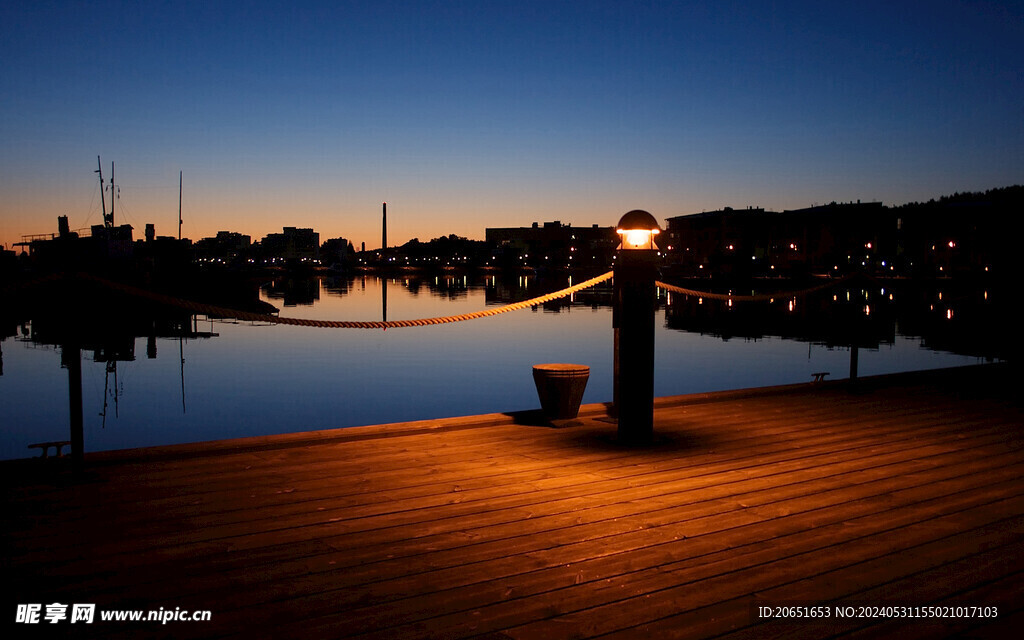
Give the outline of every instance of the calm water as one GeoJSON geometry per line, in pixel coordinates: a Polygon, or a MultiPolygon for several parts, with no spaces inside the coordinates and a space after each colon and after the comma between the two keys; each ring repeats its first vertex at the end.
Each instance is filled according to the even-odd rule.
{"type": "MultiPolygon", "coordinates": [[[[612,395],[612,334],[609,288],[576,296],[571,302],[462,323],[385,331],[268,326],[197,319],[192,328],[214,336],[188,339],[127,337],[129,358],[109,364],[102,353],[82,350],[86,450],[92,451],[538,408],[530,367],[547,361],[589,364],[592,372],[583,402],[609,402],[612,395]]],[[[657,317],[655,394],[669,395],[809,381],[813,372],[830,371],[829,380],[848,376],[851,351],[843,344],[848,318],[858,316],[859,374],[864,375],[978,363],[991,359],[923,347],[921,333],[929,332],[929,343],[948,343],[945,327],[955,327],[960,318],[931,292],[916,297],[911,315],[896,313],[889,291],[843,291],[755,310],[727,307],[724,303],[663,295],[657,317]]],[[[61,347],[34,342],[31,324],[2,341],[0,458],[27,457],[27,443],[68,439],[68,374],[61,366],[61,347]]],[[[538,284],[534,279],[475,279],[459,277],[387,282],[387,319],[419,318],[476,311],[562,287],[565,281],[538,284]]],[[[336,280],[324,278],[278,282],[261,290],[261,298],[279,307],[283,316],[329,319],[380,320],[383,313],[382,281],[375,277],[336,280]]]]}

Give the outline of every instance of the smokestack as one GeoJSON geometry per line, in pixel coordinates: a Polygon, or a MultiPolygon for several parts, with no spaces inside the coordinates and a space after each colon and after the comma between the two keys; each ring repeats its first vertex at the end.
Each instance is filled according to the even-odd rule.
{"type": "Polygon", "coordinates": [[[382,249],[387,249],[387,230],[386,207],[386,202],[384,202],[383,205],[382,233],[382,249]]]}

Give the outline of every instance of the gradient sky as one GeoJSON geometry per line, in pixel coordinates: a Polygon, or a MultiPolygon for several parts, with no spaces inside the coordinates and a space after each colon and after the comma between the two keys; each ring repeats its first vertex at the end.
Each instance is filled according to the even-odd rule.
{"type": "Polygon", "coordinates": [[[8,248],[24,234],[56,232],[56,216],[69,214],[72,229],[101,223],[95,156],[103,157],[105,177],[113,160],[121,190],[117,223],[132,223],[139,238],[147,221],[162,235],[176,234],[179,170],[184,172],[184,235],[196,239],[229,229],[259,238],[284,226],[314,227],[323,238],[341,236],[378,247],[380,202],[388,201],[390,243],[451,233],[482,239],[487,226],[528,226],[533,220],[612,225],[628,209],[645,208],[660,218],[727,206],[781,209],[830,201],[879,200],[895,205],[950,193],[1024,183],[1024,6],[1017,2],[808,2],[396,1],[366,2],[5,2],[0,5],[0,242],[8,248]]]}

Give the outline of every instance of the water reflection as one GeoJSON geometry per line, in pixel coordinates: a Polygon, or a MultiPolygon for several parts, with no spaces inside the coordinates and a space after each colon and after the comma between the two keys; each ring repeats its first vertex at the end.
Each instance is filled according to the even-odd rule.
{"type": "MultiPolygon", "coordinates": [[[[584,402],[608,402],[611,394],[611,284],[603,284],[533,309],[466,323],[388,331],[330,330],[231,323],[94,291],[69,292],[0,310],[0,401],[8,418],[0,443],[0,458],[25,457],[27,443],[68,439],[73,426],[74,362],[82,366],[77,385],[82,395],[85,449],[96,450],[533,408],[537,401],[530,372],[533,364],[554,360],[591,365],[591,380],[584,402]]],[[[986,359],[1007,359],[1020,353],[1008,297],[1001,291],[891,283],[853,285],[793,298],[781,295],[771,302],[734,302],[660,292],[656,393],[663,395],[809,380],[812,372],[830,370],[838,378],[857,350],[894,349],[893,355],[859,353],[864,374],[966,363],[954,357],[922,358],[923,350],[939,350],[986,359]],[[823,365],[809,350],[815,344],[843,352],[823,365]],[[915,336],[914,355],[906,355],[906,336],[915,336]]],[[[285,308],[281,315],[330,319],[406,319],[453,315],[521,301],[567,286],[567,280],[449,274],[423,277],[336,276],[276,279],[258,287],[260,298],[285,308]]]]}
{"type": "Polygon", "coordinates": [[[320,298],[320,292],[321,288],[319,279],[310,277],[283,277],[261,286],[262,293],[271,300],[281,302],[285,308],[303,305],[314,305],[320,298]]]}
{"type": "MultiPolygon", "coordinates": [[[[430,298],[452,301],[465,301],[474,293],[483,291],[486,306],[501,306],[527,300],[582,281],[597,274],[565,279],[547,279],[522,275],[505,276],[489,275],[484,276],[450,275],[387,277],[371,275],[326,276],[297,281],[293,278],[284,278],[271,281],[261,288],[263,297],[269,301],[283,301],[284,306],[311,306],[321,301],[321,296],[341,299],[358,292],[365,292],[368,284],[381,289],[382,317],[387,318],[388,287],[395,287],[415,298],[427,293],[430,298]]],[[[598,308],[611,306],[612,286],[606,282],[586,290],[541,305],[542,310],[556,313],[570,306],[598,308]]],[[[413,319],[400,317],[391,319],[413,319]]]]}
{"type": "MultiPolygon", "coordinates": [[[[806,294],[776,287],[729,289],[713,293],[736,295],[735,301],[658,291],[657,308],[664,311],[666,329],[721,338],[754,340],[775,337],[834,348],[856,347],[870,349],[895,343],[897,335],[919,337],[923,348],[994,360],[1009,358],[1020,350],[1008,296],[1001,291],[947,282],[940,285],[898,282],[840,285],[806,294]],[[775,294],[762,302],[741,300],[745,296],[762,296],[775,294]]],[[[486,275],[474,277],[452,274],[423,277],[342,276],[277,279],[262,286],[262,293],[268,301],[283,301],[285,307],[312,306],[321,302],[321,296],[337,301],[369,287],[381,289],[381,319],[388,320],[388,288],[394,286],[415,299],[425,292],[434,300],[466,301],[472,293],[483,292],[485,306],[503,306],[532,298],[575,283],[573,278],[553,280],[518,274],[511,276],[486,275]]],[[[612,308],[612,285],[608,282],[541,305],[538,309],[555,314],[573,308],[612,308]]],[[[347,319],[345,305],[331,306],[339,314],[331,319],[347,319]]],[[[389,316],[393,319],[410,319],[427,316],[427,308],[418,315],[389,316]]],[[[580,282],[590,276],[574,278],[580,282]]]]}
{"type": "Polygon", "coordinates": [[[780,296],[774,301],[729,304],[693,296],[667,294],[666,323],[668,328],[718,337],[724,340],[735,338],[756,339],[772,336],[832,347],[856,347],[874,349],[895,343],[897,335],[919,337],[923,348],[989,359],[1009,359],[1019,352],[1019,342],[1008,296],[985,289],[955,286],[951,284],[925,286],[896,282],[869,286],[844,286],[799,297],[780,296]]]}
{"type": "Polygon", "coordinates": [[[70,443],[70,455],[78,466],[84,451],[83,419],[82,358],[102,366],[103,386],[101,397],[100,428],[106,428],[108,417],[118,418],[124,382],[118,375],[119,364],[136,361],[136,339],[145,338],[145,359],[154,360],[158,357],[157,339],[177,339],[180,367],[182,412],[186,412],[185,391],[185,341],[217,337],[213,331],[199,331],[197,316],[188,312],[131,299],[88,284],[78,283],[74,286],[60,284],[18,299],[20,304],[4,313],[2,341],[12,337],[15,342],[43,349],[51,348],[60,352],[60,367],[68,371],[67,393],[69,412],[66,440],[55,440],[70,443]]]}

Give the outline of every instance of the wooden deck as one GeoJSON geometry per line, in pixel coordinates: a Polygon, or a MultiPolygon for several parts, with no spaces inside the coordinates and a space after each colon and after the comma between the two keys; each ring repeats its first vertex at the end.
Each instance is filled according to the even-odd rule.
{"type": "Polygon", "coordinates": [[[47,460],[2,463],[5,606],[9,623],[18,603],[95,603],[103,609],[211,610],[210,622],[128,623],[18,625],[16,637],[179,637],[372,638],[793,637],[875,637],[882,631],[908,638],[945,636],[996,637],[1024,622],[1024,415],[1013,369],[995,366],[865,380],[855,393],[840,381],[747,392],[658,399],[656,413],[657,443],[641,449],[619,446],[601,405],[586,406],[579,419],[559,428],[531,425],[530,416],[495,415],[92,455],[85,480],[75,482],[47,460]],[[998,618],[963,620],[916,619],[889,625],[870,619],[768,622],[756,618],[760,605],[866,605],[998,607],[998,618]]]}

